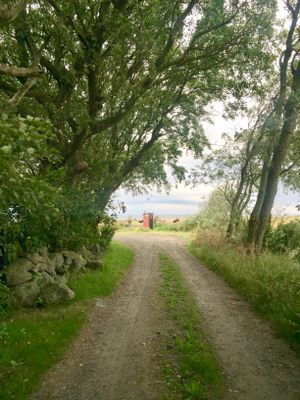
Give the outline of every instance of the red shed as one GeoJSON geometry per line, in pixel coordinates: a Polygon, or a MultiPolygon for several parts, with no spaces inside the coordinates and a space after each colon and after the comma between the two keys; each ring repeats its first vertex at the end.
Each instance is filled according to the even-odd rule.
{"type": "Polygon", "coordinates": [[[143,226],[144,228],[148,228],[153,229],[154,213],[144,213],[143,216],[143,226]]]}

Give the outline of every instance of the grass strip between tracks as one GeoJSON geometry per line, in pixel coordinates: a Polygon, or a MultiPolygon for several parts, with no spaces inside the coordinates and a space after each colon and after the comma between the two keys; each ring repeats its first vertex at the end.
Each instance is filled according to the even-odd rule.
{"type": "Polygon", "coordinates": [[[104,257],[104,271],[89,271],[71,279],[68,284],[75,292],[76,296],[74,300],[68,303],[37,309],[20,310],[12,312],[5,318],[5,330],[0,331],[0,383],[1,387],[0,394],[0,400],[26,400],[37,387],[43,374],[62,357],[69,345],[78,334],[89,314],[94,298],[110,295],[125,272],[133,262],[133,251],[122,244],[113,242],[104,257]]]}
{"type": "Polygon", "coordinates": [[[168,386],[173,394],[166,396],[168,400],[178,399],[195,400],[215,399],[219,398],[222,391],[223,381],[220,369],[214,355],[211,347],[201,327],[199,312],[191,295],[185,283],[182,275],[177,265],[165,254],[160,254],[160,264],[163,280],[161,292],[165,300],[168,313],[175,322],[177,329],[176,335],[174,335],[174,356],[171,362],[164,366],[168,386]]]}

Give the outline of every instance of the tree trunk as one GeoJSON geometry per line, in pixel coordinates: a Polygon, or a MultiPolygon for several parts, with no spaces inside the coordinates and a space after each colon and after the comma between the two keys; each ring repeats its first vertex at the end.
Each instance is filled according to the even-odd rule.
{"type": "Polygon", "coordinates": [[[243,190],[245,193],[245,186],[247,182],[247,177],[249,164],[251,156],[251,152],[249,152],[249,147],[250,143],[248,141],[247,146],[247,156],[243,166],[242,165],[239,181],[239,183],[230,208],[230,218],[228,226],[226,232],[226,236],[229,238],[233,237],[239,224],[243,210],[240,206],[242,202],[241,198],[243,194],[243,190]]]}
{"type": "MultiPolygon", "coordinates": [[[[269,122],[272,122],[273,116],[280,121],[283,111],[285,114],[281,131],[278,141],[274,136],[275,146],[270,142],[269,153],[263,167],[259,191],[256,203],[250,218],[248,228],[247,243],[258,251],[261,249],[268,219],[270,218],[272,205],[276,194],[281,165],[284,158],[289,137],[294,129],[292,120],[297,117],[297,101],[291,101],[298,91],[297,87],[299,78],[294,74],[292,84],[291,93],[287,101],[286,99],[287,87],[288,87],[287,78],[287,74],[289,63],[293,53],[293,39],[297,25],[300,6],[299,0],[294,9],[290,10],[292,19],[290,27],[287,35],[285,48],[279,60],[280,69],[279,78],[280,86],[278,99],[275,102],[273,111],[264,123],[263,130],[268,131],[269,122]],[[293,111],[292,110],[296,111],[292,117],[293,111]],[[286,148],[281,148],[282,144],[286,148]],[[270,167],[269,162],[272,158],[270,167]]],[[[299,61],[296,69],[299,76],[299,61]]],[[[293,71],[293,60],[291,64],[293,71]]]]}
{"type": "Polygon", "coordinates": [[[232,201],[234,201],[231,206],[229,223],[226,232],[226,236],[227,238],[231,238],[235,235],[237,226],[238,226],[238,221],[239,215],[238,217],[237,203],[236,198],[232,201]]]}
{"type": "Polygon", "coordinates": [[[114,182],[112,177],[112,179],[110,183],[104,183],[100,189],[98,189],[96,197],[96,203],[99,213],[103,213],[108,205],[114,192],[119,188],[122,182],[119,180],[114,182]]]}
{"type": "Polygon", "coordinates": [[[270,168],[266,184],[265,196],[261,208],[259,216],[259,224],[258,224],[255,236],[255,248],[256,252],[261,252],[264,237],[277,191],[278,183],[282,166],[288,147],[290,137],[293,133],[296,127],[298,119],[300,107],[299,96],[300,98],[300,62],[298,62],[297,68],[293,75],[292,89],[289,97],[286,103],[285,110],[284,120],[279,140],[274,150],[270,168]]]}
{"type": "Polygon", "coordinates": [[[259,217],[264,198],[266,190],[266,185],[270,166],[271,152],[270,150],[267,158],[264,162],[261,176],[260,180],[260,184],[255,205],[251,213],[250,218],[248,224],[247,237],[246,242],[250,247],[254,247],[255,238],[257,227],[259,223],[259,217]]]}

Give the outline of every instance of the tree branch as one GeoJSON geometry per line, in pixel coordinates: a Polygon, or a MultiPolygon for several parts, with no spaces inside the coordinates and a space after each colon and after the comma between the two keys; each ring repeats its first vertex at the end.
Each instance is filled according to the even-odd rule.
{"type": "Polygon", "coordinates": [[[0,64],[0,74],[3,74],[15,77],[38,77],[42,75],[43,71],[39,69],[35,68],[16,67],[12,67],[4,64],[0,64]]]}
{"type": "Polygon", "coordinates": [[[22,99],[35,84],[36,83],[38,79],[37,77],[32,77],[34,78],[29,78],[25,83],[17,92],[8,102],[9,107],[13,108],[17,106],[22,99]]]}

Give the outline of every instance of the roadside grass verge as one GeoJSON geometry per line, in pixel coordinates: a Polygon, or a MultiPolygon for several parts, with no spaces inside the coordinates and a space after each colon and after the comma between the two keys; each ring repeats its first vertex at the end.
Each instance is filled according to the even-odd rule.
{"type": "Polygon", "coordinates": [[[221,394],[223,382],[221,372],[212,350],[201,328],[199,313],[192,297],[184,281],[181,273],[177,266],[167,255],[160,254],[160,264],[163,280],[161,292],[165,300],[168,313],[175,322],[178,328],[174,342],[175,349],[174,360],[163,367],[167,378],[167,383],[174,395],[168,395],[167,400],[183,399],[184,400],[194,400],[217,399],[221,394]]]}
{"type": "Polygon", "coordinates": [[[133,251],[126,246],[118,242],[113,242],[104,257],[104,267],[103,271],[95,271],[91,270],[82,275],[82,274],[73,277],[68,283],[68,286],[77,294],[73,302],[86,301],[98,297],[110,295],[113,291],[117,284],[133,261],[133,251]]]}
{"type": "Polygon", "coordinates": [[[249,301],[255,311],[267,318],[278,333],[288,341],[294,348],[300,357],[300,265],[295,260],[289,259],[287,255],[277,255],[266,252],[260,255],[259,257],[248,255],[245,249],[228,243],[217,234],[209,233],[199,233],[198,237],[188,246],[191,253],[212,270],[223,276],[224,279],[244,297],[249,301]]]}
{"type": "Polygon", "coordinates": [[[24,309],[10,312],[5,319],[0,332],[0,382],[1,386],[0,395],[0,400],[27,400],[32,392],[36,390],[43,374],[62,357],[69,345],[78,334],[89,314],[94,298],[110,295],[125,272],[133,261],[133,251],[120,243],[113,242],[104,257],[104,271],[91,271],[71,279],[68,284],[75,292],[76,296],[73,301],[63,304],[37,309],[24,309]]]}

